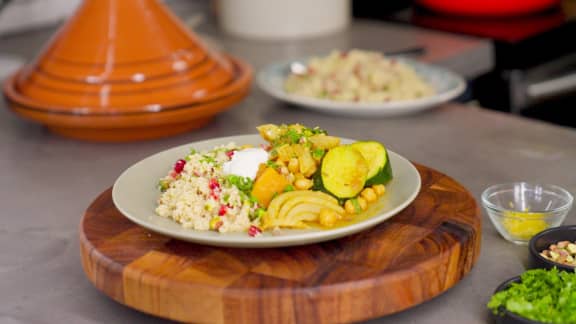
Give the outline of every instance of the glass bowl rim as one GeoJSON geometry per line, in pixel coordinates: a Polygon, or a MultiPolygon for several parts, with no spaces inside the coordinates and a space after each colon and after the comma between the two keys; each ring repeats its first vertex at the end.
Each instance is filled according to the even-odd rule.
{"type": "MultiPolygon", "coordinates": [[[[520,212],[528,214],[548,214],[562,212],[566,211],[570,209],[573,203],[574,198],[572,194],[564,188],[557,185],[540,183],[533,183],[522,181],[517,182],[512,182],[495,184],[488,187],[482,192],[481,197],[482,205],[486,208],[492,211],[499,212],[520,212]],[[552,189],[558,192],[566,198],[566,202],[559,207],[554,209],[538,211],[538,210],[527,211],[523,211],[514,209],[506,208],[501,207],[494,204],[488,200],[488,193],[499,187],[504,187],[520,185],[520,184],[524,184],[532,186],[540,186],[540,187],[552,189]]],[[[513,216],[504,216],[510,218],[520,218],[513,216]]]]}

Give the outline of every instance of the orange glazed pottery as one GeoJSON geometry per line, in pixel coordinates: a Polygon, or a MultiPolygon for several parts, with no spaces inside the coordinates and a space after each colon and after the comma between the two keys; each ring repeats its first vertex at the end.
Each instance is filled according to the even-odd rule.
{"type": "Polygon", "coordinates": [[[55,132],[65,136],[88,140],[121,141],[156,138],[184,132],[204,125],[216,115],[241,100],[247,95],[252,77],[252,70],[248,65],[232,57],[218,53],[208,48],[163,5],[157,0],[85,0],[76,13],[59,31],[35,60],[5,81],[3,91],[11,109],[23,117],[42,123],[55,132]]]}

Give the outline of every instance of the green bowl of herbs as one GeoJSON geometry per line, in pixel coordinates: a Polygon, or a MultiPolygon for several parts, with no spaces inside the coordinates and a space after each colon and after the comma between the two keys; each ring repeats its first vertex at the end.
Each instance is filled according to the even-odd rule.
{"type": "Polygon", "coordinates": [[[496,323],[501,324],[538,324],[542,323],[559,324],[576,324],[576,273],[563,271],[554,268],[549,270],[543,269],[534,269],[526,271],[521,275],[510,279],[504,282],[498,287],[487,305],[495,317],[496,323]]]}

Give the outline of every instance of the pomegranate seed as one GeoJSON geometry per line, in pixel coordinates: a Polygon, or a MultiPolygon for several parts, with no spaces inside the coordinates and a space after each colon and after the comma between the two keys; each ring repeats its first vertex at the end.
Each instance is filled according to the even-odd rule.
{"type": "Polygon", "coordinates": [[[215,178],[211,178],[209,182],[209,188],[212,190],[218,189],[220,188],[220,184],[218,182],[215,178]]]}
{"type": "Polygon", "coordinates": [[[252,237],[257,237],[255,236],[261,235],[262,231],[257,226],[251,225],[248,230],[248,235],[252,237]]]}
{"type": "Polygon", "coordinates": [[[176,179],[179,175],[179,173],[173,170],[169,173],[169,176],[174,179],[176,179]]]}
{"type": "Polygon", "coordinates": [[[186,163],[186,160],[183,159],[179,159],[175,164],[173,168],[173,170],[177,173],[181,173],[183,170],[186,163]]]}
{"type": "Polygon", "coordinates": [[[218,213],[219,216],[224,216],[227,212],[227,206],[225,205],[221,205],[218,213]]]}
{"type": "Polygon", "coordinates": [[[230,159],[232,159],[233,156],[235,152],[234,150],[231,150],[226,152],[226,156],[230,159]]]}

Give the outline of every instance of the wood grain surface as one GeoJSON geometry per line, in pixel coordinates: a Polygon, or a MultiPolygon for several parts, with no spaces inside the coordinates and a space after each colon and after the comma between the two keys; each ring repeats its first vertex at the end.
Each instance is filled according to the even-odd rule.
{"type": "Polygon", "coordinates": [[[481,217],[477,203],[466,189],[448,176],[424,166],[416,165],[422,177],[422,189],[415,201],[399,214],[372,229],[337,240],[316,244],[289,248],[243,249],[210,247],[176,240],[149,231],[129,221],[113,205],[110,189],[101,194],[87,209],[80,227],[82,265],[89,280],[100,290],[118,302],[147,313],[183,322],[207,323],[340,323],[366,320],[401,311],[433,298],[458,283],[470,270],[479,256],[481,236],[481,217]]]}

